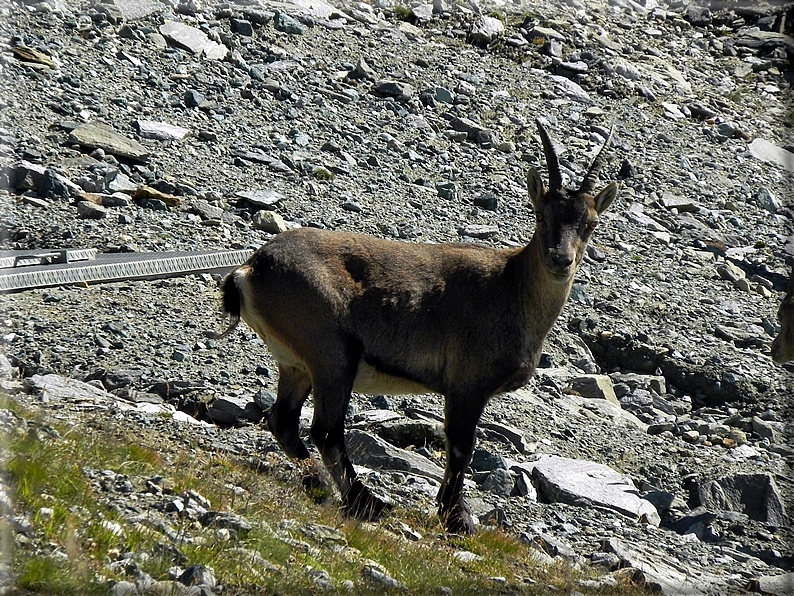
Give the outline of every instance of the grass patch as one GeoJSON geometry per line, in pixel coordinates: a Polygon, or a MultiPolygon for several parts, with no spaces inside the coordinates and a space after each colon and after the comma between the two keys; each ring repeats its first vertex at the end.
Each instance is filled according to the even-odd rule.
{"type": "MultiPolygon", "coordinates": [[[[436,517],[427,510],[397,508],[382,522],[371,524],[347,519],[338,512],[336,499],[319,506],[301,489],[297,471],[281,454],[272,454],[266,472],[257,472],[251,466],[189,443],[183,436],[167,436],[91,414],[91,421],[53,429],[21,412],[30,424],[10,438],[7,465],[18,513],[26,516],[30,527],[18,545],[13,564],[18,588],[30,592],[70,596],[106,595],[114,582],[125,580],[129,562],[156,580],[168,580],[169,568],[201,564],[211,568],[228,595],[317,594],[324,592],[316,580],[326,572],[340,592],[345,581],[354,594],[373,595],[393,591],[367,581],[361,571],[372,560],[405,586],[408,594],[438,594],[442,586],[455,594],[549,594],[549,586],[592,594],[641,594],[639,590],[625,586],[619,591],[581,587],[578,581],[587,576],[564,565],[540,566],[532,548],[506,532],[487,530],[470,537],[446,538],[436,517]],[[244,532],[201,526],[195,518],[166,511],[164,505],[187,491],[193,491],[210,501],[212,510],[244,516],[252,528],[244,532]],[[463,562],[454,555],[463,549],[479,556],[475,561],[463,562]],[[422,536],[411,541],[400,534],[403,523],[422,536]],[[157,478],[164,494],[147,493],[151,480],[157,478]],[[319,525],[326,529],[317,534],[311,530],[319,525]],[[130,483],[118,493],[117,483],[130,483]]],[[[10,400],[0,400],[0,407],[15,407],[10,400]]]]}

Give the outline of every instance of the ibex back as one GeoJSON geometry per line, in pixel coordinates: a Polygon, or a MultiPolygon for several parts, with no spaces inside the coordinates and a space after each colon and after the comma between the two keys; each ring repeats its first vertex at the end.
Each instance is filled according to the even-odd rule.
{"type": "Polygon", "coordinates": [[[778,315],[781,325],[781,330],[779,334],[773,342],[771,350],[774,361],[781,364],[790,361],[794,360],[794,266],[789,277],[787,292],[778,310],[778,315]]]}
{"type": "Polygon", "coordinates": [[[597,155],[578,190],[564,189],[555,149],[541,121],[537,122],[549,170],[548,190],[535,168],[528,173],[528,188],[536,216],[536,229],[527,247],[503,250],[467,244],[412,244],[355,234],[304,228],[285,232],[273,238],[222,282],[224,308],[233,317],[232,329],[241,317],[264,341],[279,365],[278,396],[268,415],[269,428],[289,456],[304,460],[311,456],[298,434],[301,406],[312,391],[315,409],[310,435],[340,490],[345,510],[352,515],[371,519],[379,517],[387,505],[369,491],[358,478],[344,446],[344,421],[352,391],[393,394],[435,392],[445,396],[446,474],[438,495],[439,514],[451,533],[472,533],[475,526],[462,494],[464,474],[473,454],[476,425],[490,396],[523,386],[532,375],[540,358],[543,341],[564,306],[593,228],[619,191],[614,181],[597,194],[593,192],[612,134],[597,155]]]}

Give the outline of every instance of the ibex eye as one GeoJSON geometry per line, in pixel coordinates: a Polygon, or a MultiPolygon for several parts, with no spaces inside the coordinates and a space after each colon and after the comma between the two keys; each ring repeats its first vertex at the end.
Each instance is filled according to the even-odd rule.
{"type": "Polygon", "coordinates": [[[543,215],[540,213],[535,211],[536,221],[539,222],[543,221],[543,215]]]}

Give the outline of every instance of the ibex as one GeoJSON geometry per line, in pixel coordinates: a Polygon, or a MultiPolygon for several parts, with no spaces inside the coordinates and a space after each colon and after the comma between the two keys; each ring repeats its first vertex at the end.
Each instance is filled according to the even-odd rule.
{"type": "Polygon", "coordinates": [[[778,311],[778,315],[781,325],[781,330],[779,334],[772,343],[771,351],[773,360],[777,363],[783,363],[794,360],[794,268],[792,268],[788,283],[787,291],[778,311]]]}
{"type": "Polygon", "coordinates": [[[365,393],[408,394],[435,392],[445,397],[446,471],[437,499],[439,515],[450,533],[474,533],[474,523],[462,493],[465,472],[473,454],[476,425],[490,396],[522,387],[536,370],[545,338],[565,304],[587,244],[601,214],[611,205],[619,190],[615,181],[593,194],[612,134],[598,153],[578,190],[564,189],[556,151],[540,119],[537,123],[549,171],[549,189],[545,188],[538,170],[530,169],[526,182],[537,220],[534,233],[528,246],[503,250],[463,243],[413,244],[352,233],[304,228],[287,231],[266,242],[248,261],[229,274],[222,283],[223,308],[233,319],[225,335],[242,319],[265,341],[279,368],[277,399],[266,417],[270,429],[288,456],[307,461],[311,455],[299,436],[299,415],[305,399],[313,391],[314,415],[309,434],[340,491],[344,510],[354,516],[376,520],[388,506],[360,481],[347,454],[344,438],[344,421],[352,391],[365,393]]]}

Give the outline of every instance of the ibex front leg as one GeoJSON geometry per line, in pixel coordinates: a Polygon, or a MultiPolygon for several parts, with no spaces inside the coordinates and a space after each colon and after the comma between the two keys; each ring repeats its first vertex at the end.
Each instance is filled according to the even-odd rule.
{"type": "Polygon", "coordinates": [[[446,447],[446,468],[445,477],[437,498],[439,505],[438,513],[450,533],[459,534],[474,534],[475,527],[470,510],[463,496],[464,474],[472,458],[474,447],[476,426],[487,400],[485,397],[471,398],[461,398],[454,395],[446,396],[445,419],[446,447]]]}
{"type": "Polygon", "coordinates": [[[312,440],[321,453],[323,462],[330,472],[341,493],[345,512],[350,516],[370,520],[378,519],[388,507],[386,503],[371,493],[358,477],[347,453],[344,438],[344,421],[351,395],[355,368],[351,374],[331,376],[315,373],[313,394],[315,405],[314,418],[310,433],[312,440]]]}

